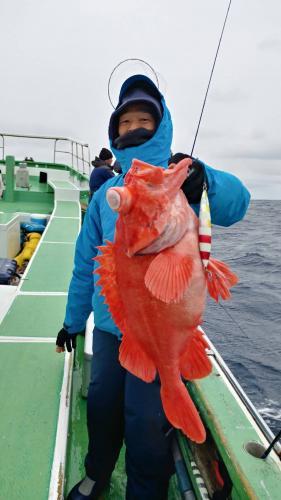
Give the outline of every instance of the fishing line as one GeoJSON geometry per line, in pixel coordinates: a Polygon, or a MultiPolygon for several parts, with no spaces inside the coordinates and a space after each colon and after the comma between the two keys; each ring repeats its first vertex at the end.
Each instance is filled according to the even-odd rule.
{"type": "Polygon", "coordinates": [[[242,328],[239,324],[233,317],[228,310],[222,303],[218,301],[219,306],[221,307],[228,316],[236,325],[245,336],[250,340],[250,338],[247,334],[242,328]]]}
{"type": "Polygon", "coordinates": [[[232,0],[230,0],[229,3],[223,26],[215,56],[207,88],[205,95],[201,112],[196,132],[191,152],[190,156],[191,155],[192,157],[197,138],[205,106],[208,93],[213,74],[216,62],[220,47],[225,27],[229,12],[232,0]]]}

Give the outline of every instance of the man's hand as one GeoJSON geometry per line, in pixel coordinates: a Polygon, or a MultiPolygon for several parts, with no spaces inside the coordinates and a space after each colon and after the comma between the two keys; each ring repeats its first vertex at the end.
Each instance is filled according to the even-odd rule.
{"type": "Polygon", "coordinates": [[[200,160],[196,159],[189,155],[184,153],[177,153],[170,157],[168,162],[169,168],[174,168],[174,165],[179,163],[182,160],[186,158],[192,159],[192,163],[189,168],[187,177],[181,187],[187,199],[190,204],[196,204],[200,203],[201,198],[203,189],[204,181],[208,187],[208,182],[205,175],[205,171],[204,164],[200,160]]]}
{"type": "Polygon", "coordinates": [[[204,181],[205,181],[207,185],[207,181],[205,178],[205,172],[204,165],[201,161],[197,159],[193,159],[193,161],[189,169],[188,176],[181,187],[187,199],[190,204],[196,204],[200,203],[201,198],[203,189],[204,181]]]}
{"type": "Polygon", "coordinates": [[[56,352],[61,353],[61,352],[65,352],[65,345],[67,350],[69,352],[76,348],[76,340],[77,334],[69,334],[63,327],[59,332],[57,336],[56,343],[56,352]]]}

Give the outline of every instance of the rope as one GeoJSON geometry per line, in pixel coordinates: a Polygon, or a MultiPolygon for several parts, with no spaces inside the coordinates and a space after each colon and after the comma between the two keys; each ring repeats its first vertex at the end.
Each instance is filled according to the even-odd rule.
{"type": "Polygon", "coordinates": [[[218,45],[216,52],[215,58],[213,64],[207,88],[205,95],[201,112],[197,128],[192,148],[191,153],[190,155],[193,156],[193,153],[198,134],[205,106],[208,93],[213,74],[216,62],[220,47],[225,27],[232,0],[230,0],[224,22],[223,26],[218,45]]]}

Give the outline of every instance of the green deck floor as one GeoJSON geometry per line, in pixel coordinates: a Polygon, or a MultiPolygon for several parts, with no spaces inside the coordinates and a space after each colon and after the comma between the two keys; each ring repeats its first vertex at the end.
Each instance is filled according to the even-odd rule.
{"type": "Polygon", "coordinates": [[[15,299],[0,326],[0,336],[39,337],[56,337],[57,333],[60,329],[64,316],[67,296],[48,296],[18,295],[15,299]]]}
{"type": "Polygon", "coordinates": [[[0,211],[7,212],[5,213],[13,212],[30,213],[51,214],[53,210],[53,201],[47,202],[39,202],[23,201],[7,202],[3,200],[0,200],[0,211]]]}
{"type": "Polygon", "coordinates": [[[53,180],[51,181],[50,181],[55,188],[71,190],[75,189],[75,187],[68,181],[53,180]]]}
{"type": "MultiPolygon", "coordinates": [[[[47,500],[48,496],[56,435],[65,356],[56,354],[55,349],[55,339],[64,319],[67,293],[73,266],[74,248],[79,229],[80,205],[76,202],[56,202],[54,215],[58,216],[51,219],[34,256],[17,295],[0,325],[0,337],[34,337],[35,343],[6,341],[0,343],[0,468],[0,500],[47,500]],[[50,343],[41,343],[38,337],[53,337],[54,341],[50,343]]],[[[1,222],[9,221],[15,211],[34,213],[48,213],[53,211],[53,204],[25,203],[21,202],[8,204],[0,202],[1,222]]]]}
{"type": "Polygon", "coordinates": [[[30,176],[29,179],[30,188],[15,188],[14,201],[10,202],[5,201],[4,199],[0,199],[0,212],[4,212],[8,213],[11,212],[32,213],[49,214],[52,212],[54,205],[53,197],[52,194],[53,190],[48,184],[39,182],[39,176],[30,176]],[[43,194],[48,197],[47,193],[50,193],[50,199],[44,199],[44,201],[39,197],[43,194]]]}
{"type": "Polygon", "coordinates": [[[73,267],[73,263],[75,244],[66,244],[60,243],[52,244],[42,242],[39,251],[34,257],[31,268],[29,270],[25,278],[26,278],[22,286],[21,291],[46,292],[67,292],[71,276],[71,272],[73,267]]]}
{"type": "Polygon", "coordinates": [[[0,224],[6,224],[12,220],[12,219],[16,217],[17,214],[16,214],[12,212],[10,213],[0,213],[0,224]]]}
{"type": "Polygon", "coordinates": [[[64,356],[55,355],[53,344],[21,344],[1,343],[0,356],[0,394],[1,408],[0,431],[0,469],[1,473],[0,498],[4,500],[44,500],[48,498],[49,485],[56,431],[64,363],[64,356]]]}
{"type": "MultiPolygon", "coordinates": [[[[75,355],[75,365],[73,373],[70,428],[68,447],[68,454],[65,492],[68,493],[71,489],[85,474],[84,465],[84,460],[87,450],[88,440],[86,418],[86,400],[81,397],[82,377],[83,347],[84,342],[82,337],[78,335],[77,344],[78,344],[75,355]]],[[[110,487],[105,493],[101,500],[124,500],[126,487],[125,458],[125,445],[121,450],[117,464],[111,478],[110,487]]],[[[181,496],[178,488],[175,474],[171,479],[169,489],[169,500],[181,500],[181,496]]]]}
{"type": "Polygon", "coordinates": [[[66,218],[63,220],[60,218],[53,218],[51,222],[47,227],[45,231],[44,239],[45,243],[46,241],[72,243],[76,239],[79,229],[80,220],[77,217],[76,219],[66,218]]]}
{"type": "Polygon", "coordinates": [[[56,204],[55,216],[58,217],[79,217],[80,213],[80,206],[72,201],[71,202],[65,201],[57,201],[56,204]]]}

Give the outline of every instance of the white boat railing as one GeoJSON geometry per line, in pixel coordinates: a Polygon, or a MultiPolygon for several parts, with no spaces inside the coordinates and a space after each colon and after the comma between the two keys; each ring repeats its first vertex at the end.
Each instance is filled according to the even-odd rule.
{"type": "MultiPolygon", "coordinates": [[[[269,442],[270,443],[274,440],[275,436],[269,427],[251,401],[248,397],[239,383],[218,352],[215,347],[210,340],[205,334],[205,332],[201,329],[202,333],[203,332],[210,347],[209,356],[212,356],[216,361],[229,382],[248,411],[261,431],[269,442]]],[[[280,457],[281,455],[281,448],[280,443],[276,442],[273,447],[273,448],[280,457]]]]}
{"type": "Polygon", "coordinates": [[[85,174],[89,176],[91,171],[90,154],[90,149],[88,144],[71,138],[54,136],[43,136],[33,135],[17,134],[13,134],[2,132],[0,135],[2,142],[0,145],[0,149],[2,150],[2,161],[5,157],[5,138],[28,139],[32,139],[46,141],[44,140],[53,141],[53,162],[57,164],[57,157],[58,153],[63,154],[69,155],[71,159],[70,166],[75,170],[80,173],[85,174]],[[63,147],[62,143],[63,141],[68,146],[62,150],[63,147]]]}

